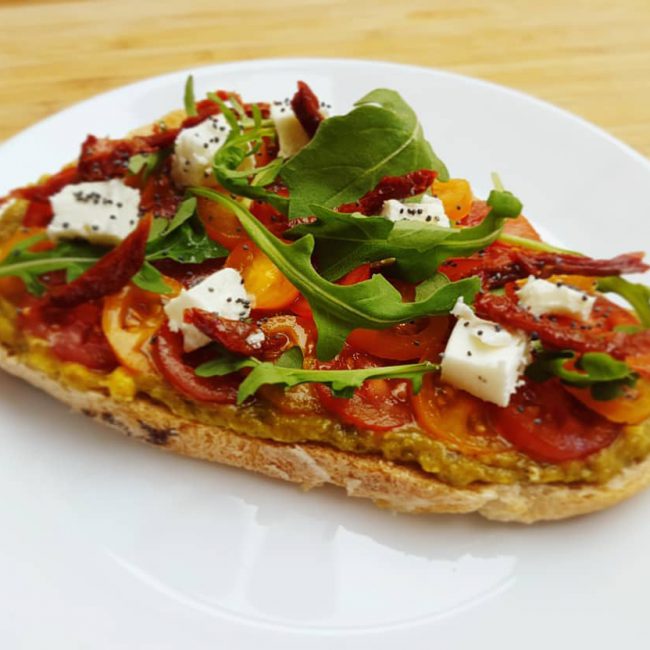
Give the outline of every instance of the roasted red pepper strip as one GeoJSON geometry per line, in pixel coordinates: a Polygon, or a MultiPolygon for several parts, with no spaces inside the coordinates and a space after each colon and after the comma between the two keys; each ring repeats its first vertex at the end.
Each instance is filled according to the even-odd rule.
{"type": "Polygon", "coordinates": [[[114,293],[121,289],[141,267],[144,261],[147,241],[152,221],[151,215],[147,215],[141,219],[135,230],[114,249],[101,258],[97,263],[75,280],[65,285],[55,287],[44,299],[46,305],[61,307],[70,307],[114,293]]]}
{"type": "Polygon", "coordinates": [[[28,228],[35,227],[47,227],[51,221],[53,216],[53,209],[49,200],[41,201],[34,201],[29,202],[27,209],[23,218],[23,226],[28,228]]]}
{"type": "Polygon", "coordinates": [[[375,188],[367,193],[356,202],[345,204],[339,207],[337,211],[345,213],[359,212],[367,216],[380,214],[384,201],[391,199],[403,199],[424,193],[432,184],[436,175],[434,171],[423,169],[400,176],[393,177],[389,176],[383,178],[375,188]]]}
{"type": "Polygon", "coordinates": [[[298,89],[291,101],[291,106],[298,120],[307,134],[311,137],[313,137],[323,119],[323,116],[320,111],[320,103],[317,97],[306,83],[302,81],[298,81],[298,89]]]}
{"type": "Polygon", "coordinates": [[[600,277],[631,273],[642,273],[650,268],[643,260],[643,253],[633,253],[625,254],[609,259],[595,259],[584,256],[556,253],[532,251],[510,246],[496,242],[482,251],[465,258],[456,258],[445,261],[438,269],[453,281],[476,275],[481,277],[485,288],[489,289],[501,287],[513,280],[525,278],[531,275],[540,278],[546,278],[558,274],[596,276],[600,277]]]}
{"type": "Polygon", "coordinates": [[[228,351],[246,356],[251,356],[260,353],[263,344],[252,345],[249,341],[249,336],[254,335],[264,338],[264,333],[256,324],[243,321],[226,319],[201,309],[189,309],[184,312],[184,321],[193,325],[211,339],[220,342],[228,351]]]}
{"type": "Polygon", "coordinates": [[[68,184],[79,182],[79,175],[76,167],[69,167],[48,178],[42,183],[24,187],[13,190],[10,194],[11,197],[43,202],[47,201],[49,197],[55,194],[68,184]]]}

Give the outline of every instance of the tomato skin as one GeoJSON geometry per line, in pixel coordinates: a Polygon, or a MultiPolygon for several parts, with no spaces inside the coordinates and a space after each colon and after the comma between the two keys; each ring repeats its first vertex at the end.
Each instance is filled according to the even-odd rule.
{"type": "Polygon", "coordinates": [[[194,371],[195,367],[202,361],[200,357],[204,350],[199,350],[191,355],[183,355],[183,338],[181,332],[172,332],[166,323],[158,331],[154,339],[152,354],[156,366],[164,377],[174,388],[187,397],[193,400],[207,403],[232,404],[236,403],[238,380],[231,376],[205,378],[197,376],[194,371]]]}
{"type": "Polygon", "coordinates": [[[254,299],[253,307],[257,310],[281,310],[292,304],[299,295],[298,291],[262,251],[253,242],[246,242],[237,246],[228,257],[225,263],[226,267],[235,268],[241,273],[246,290],[254,299]]]}
{"type": "Polygon", "coordinates": [[[559,463],[567,461],[582,459],[610,445],[622,431],[622,426],[611,422],[585,407],[575,399],[553,379],[544,383],[526,382],[511,399],[509,406],[505,408],[488,405],[488,412],[491,425],[520,451],[539,462],[559,463]]]}
{"type": "Polygon", "coordinates": [[[18,325],[21,330],[47,341],[53,354],[61,361],[78,363],[92,370],[109,372],[117,367],[118,361],[101,328],[102,301],[91,301],[72,308],[64,309],[44,306],[40,304],[35,304],[22,310],[19,316],[18,325]]]}
{"type": "MultiPolygon", "coordinates": [[[[356,390],[351,398],[336,398],[327,386],[320,384],[314,384],[314,388],[320,399],[322,406],[344,423],[359,428],[381,432],[390,430],[411,423],[413,419],[408,393],[408,381],[402,380],[371,379],[365,382],[362,387],[356,390]]],[[[344,369],[376,367],[382,365],[369,356],[345,348],[335,362],[318,365],[322,368],[337,368],[344,369]]]]}

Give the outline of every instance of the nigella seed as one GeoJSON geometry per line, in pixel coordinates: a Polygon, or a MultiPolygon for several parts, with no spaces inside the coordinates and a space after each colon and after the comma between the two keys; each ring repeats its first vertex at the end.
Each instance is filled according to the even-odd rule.
{"type": "Polygon", "coordinates": [[[470,324],[469,321],[465,321],[463,325],[465,328],[469,327],[470,324]]]}
{"type": "Polygon", "coordinates": [[[588,296],[587,295],[583,295],[581,299],[584,303],[585,302],[588,300],[588,296]]]}
{"type": "Polygon", "coordinates": [[[468,357],[472,357],[472,353],[469,349],[466,354],[467,354],[468,357]]]}
{"type": "Polygon", "coordinates": [[[478,330],[477,332],[477,336],[482,336],[484,332],[482,331],[484,330],[478,330]]]}
{"type": "Polygon", "coordinates": [[[62,224],[62,228],[65,229],[69,229],[70,225],[68,222],[63,222],[62,224]]]}
{"type": "Polygon", "coordinates": [[[403,214],[404,212],[404,208],[400,208],[399,213],[399,214],[403,214]]]}
{"type": "Polygon", "coordinates": [[[96,232],[99,231],[99,226],[97,225],[93,225],[92,224],[91,229],[96,232]]]}
{"type": "Polygon", "coordinates": [[[115,220],[117,219],[116,215],[113,214],[109,216],[110,221],[111,220],[115,220]]]}
{"type": "Polygon", "coordinates": [[[516,409],[518,413],[524,413],[525,409],[526,408],[522,405],[518,405],[516,409]]]}
{"type": "Polygon", "coordinates": [[[502,329],[500,325],[496,324],[494,327],[495,332],[500,332],[502,329]]]}
{"type": "Polygon", "coordinates": [[[117,208],[120,209],[124,206],[123,205],[121,202],[117,202],[116,205],[117,208]]]}
{"type": "Polygon", "coordinates": [[[421,209],[417,209],[417,214],[419,215],[423,214],[423,210],[421,209]]]}
{"type": "Polygon", "coordinates": [[[430,215],[425,218],[426,223],[427,222],[431,222],[432,221],[432,217],[430,215]]]}
{"type": "Polygon", "coordinates": [[[208,287],[208,292],[212,293],[214,292],[214,288],[212,287],[208,287]]]}
{"type": "Polygon", "coordinates": [[[534,331],[533,331],[530,336],[530,337],[532,341],[536,341],[539,340],[540,337],[538,332],[534,331]]]}
{"type": "Polygon", "coordinates": [[[130,220],[129,223],[130,227],[131,226],[135,225],[135,220],[130,220]]]}
{"type": "Polygon", "coordinates": [[[226,301],[227,303],[231,303],[232,301],[232,297],[228,297],[226,301]]]}

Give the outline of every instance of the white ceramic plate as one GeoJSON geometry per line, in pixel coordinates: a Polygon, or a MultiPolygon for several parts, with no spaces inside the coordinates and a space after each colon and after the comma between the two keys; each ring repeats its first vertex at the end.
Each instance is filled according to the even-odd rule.
{"type": "MultiPolygon", "coordinates": [[[[650,530],[650,492],[606,512],[568,522],[527,527],[489,523],[477,517],[397,517],[328,488],[304,494],[292,486],[231,469],[164,454],[96,425],[20,382],[0,377],[0,646],[4,648],[182,649],[337,648],[496,648],[639,647],[647,633],[650,530]]],[[[304,79],[340,112],[369,90],[380,86],[398,89],[415,108],[435,149],[455,175],[468,177],[479,194],[489,190],[489,173],[494,170],[524,200],[527,215],[564,243],[598,256],[647,247],[650,237],[650,163],[602,131],[548,104],[488,83],[433,70],[382,63],[330,60],[269,60],[213,66],[194,70],[198,94],[217,87],[237,90],[250,100],[281,98],[292,92],[296,79],[304,79]]],[[[72,159],[86,133],[120,135],[180,105],[185,71],[136,83],[78,104],[34,126],[0,146],[0,194],[72,159]]]]}

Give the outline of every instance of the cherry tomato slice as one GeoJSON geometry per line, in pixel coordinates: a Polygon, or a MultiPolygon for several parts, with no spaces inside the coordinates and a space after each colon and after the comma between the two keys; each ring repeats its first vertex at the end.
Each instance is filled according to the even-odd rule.
{"type": "MultiPolygon", "coordinates": [[[[102,328],[114,352],[122,364],[137,373],[148,374],[153,370],[150,354],[150,339],[163,323],[165,316],[160,295],[145,291],[132,284],[128,284],[120,291],[105,298],[102,316],[102,328]]],[[[178,293],[181,285],[172,280],[166,279],[167,284],[178,293]]]]}
{"type": "Polygon", "coordinates": [[[467,456],[479,456],[483,454],[493,454],[511,449],[511,445],[498,435],[488,424],[485,412],[485,402],[449,385],[442,382],[439,377],[431,374],[424,377],[422,389],[416,394],[411,393],[411,402],[418,424],[432,437],[444,443],[451,448],[467,456]]]}
{"type": "Polygon", "coordinates": [[[488,405],[489,419],[496,430],[519,450],[537,461],[556,463],[584,458],[610,445],[622,431],[622,427],[609,421],[587,408],[553,380],[542,383],[528,382],[520,388],[506,408],[488,405]]]}
{"type": "Polygon", "coordinates": [[[152,350],[152,356],[157,367],[168,382],[177,390],[190,399],[201,402],[224,404],[232,404],[236,402],[238,379],[232,376],[206,378],[197,376],[194,371],[196,366],[203,360],[199,356],[203,351],[199,350],[191,355],[183,355],[183,338],[180,332],[172,332],[166,323],[157,332],[152,350]]]}
{"type": "MultiPolygon", "coordinates": [[[[365,382],[361,388],[357,389],[352,398],[342,398],[334,397],[330,389],[322,384],[313,384],[324,408],[336,416],[344,423],[363,429],[378,431],[387,431],[411,423],[414,418],[410,407],[407,381],[399,380],[372,379],[365,382]]],[[[339,368],[359,368],[376,367],[380,364],[367,355],[344,349],[335,362],[320,365],[320,367],[339,368]]]]}
{"type": "Polygon", "coordinates": [[[445,316],[422,319],[419,323],[399,325],[383,330],[355,329],[349,336],[347,340],[348,344],[356,349],[383,359],[406,361],[421,359],[437,360],[443,350],[451,328],[449,318],[445,316]]]}
{"type": "Polygon", "coordinates": [[[507,234],[541,242],[541,237],[526,217],[521,215],[513,219],[509,219],[505,221],[503,232],[507,234]]]}
{"type": "Polygon", "coordinates": [[[198,215],[206,230],[208,236],[229,250],[232,250],[242,243],[248,241],[248,237],[235,214],[226,207],[216,202],[204,197],[197,197],[197,209],[198,215]]]}
{"type": "Polygon", "coordinates": [[[237,269],[242,275],[246,291],[254,297],[254,308],[264,310],[279,310],[289,306],[295,301],[299,294],[297,289],[291,284],[265,254],[253,242],[247,242],[239,245],[232,251],[225,262],[225,266],[237,269]]]}
{"type": "Polygon", "coordinates": [[[473,196],[470,185],[466,179],[451,179],[445,182],[435,179],[432,188],[432,192],[433,196],[440,199],[443,203],[445,212],[449,219],[454,223],[467,216],[472,206],[473,196]]]}

